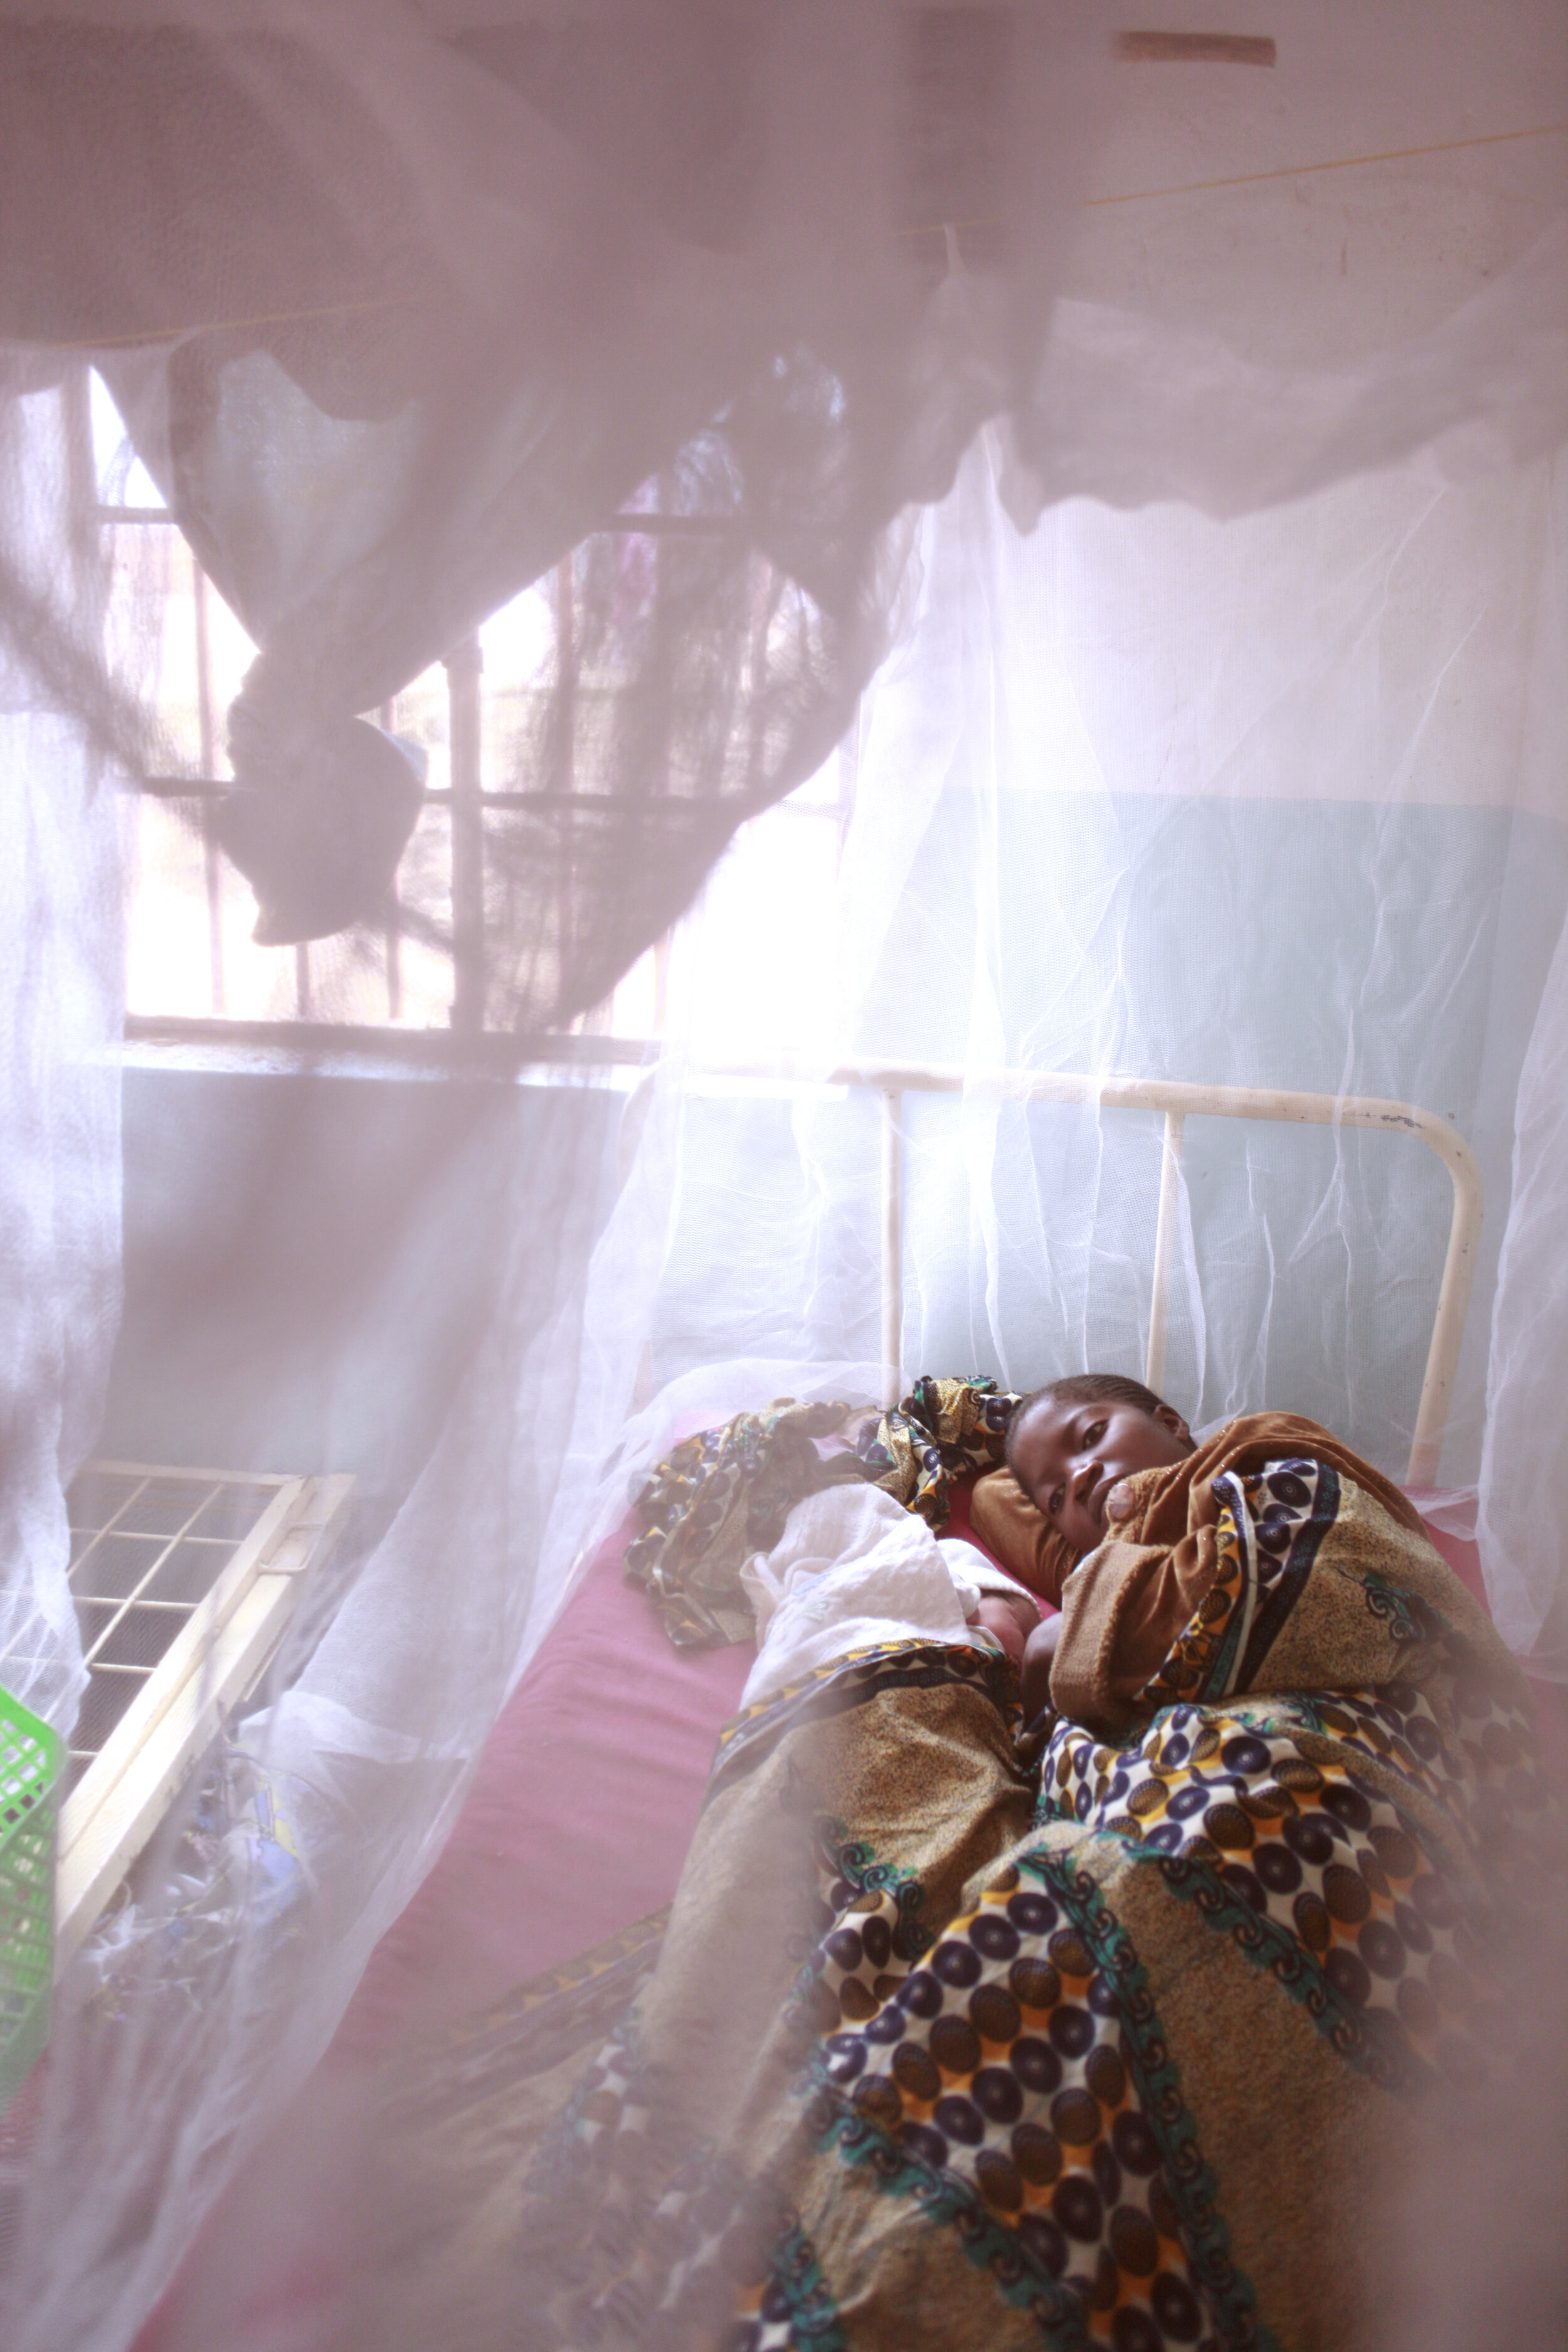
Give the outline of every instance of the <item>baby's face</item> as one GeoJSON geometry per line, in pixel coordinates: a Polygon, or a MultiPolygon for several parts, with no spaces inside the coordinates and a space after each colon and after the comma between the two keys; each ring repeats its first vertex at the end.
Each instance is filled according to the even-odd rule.
{"type": "Polygon", "coordinates": [[[1046,1400],[1031,1410],[1012,1447],[1015,1475],[1036,1505],[1079,1556],[1094,1549],[1105,1538],[1107,1497],[1120,1480],[1140,1470],[1173,1464],[1193,1450],[1185,1421],[1167,1405],[1152,1417],[1134,1406],[1112,1401],[1074,1405],[1046,1400]]]}

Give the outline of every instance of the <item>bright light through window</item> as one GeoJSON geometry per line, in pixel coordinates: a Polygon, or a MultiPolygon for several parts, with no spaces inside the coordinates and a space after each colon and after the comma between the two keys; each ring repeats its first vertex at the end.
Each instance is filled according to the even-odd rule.
{"type": "MultiPolygon", "coordinates": [[[[172,777],[191,780],[191,793],[142,793],[136,802],[127,995],[132,1015],[268,1022],[314,1022],[448,1033],[453,1007],[452,823],[500,823],[508,796],[531,790],[532,743],[555,664],[562,603],[573,595],[571,562],[514,598],[479,630],[479,814],[453,809],[450,682],[444,664],[434,665],[370,718],[424,753],[428,794],[381,922],[303,947],[258,948],[252,893],[211,840],[208,822],[216,793],[232,773],[226,749],[226,717],[258,649],[201,568],[132,442],[108,385],[95,372],[89,379],[95,500],[111,568],[105,635],[111,663],[159,716],[172,777]]],[[[721,956],[728,979],[721,995],[692,1008],[704,1049],[738,1058],[791,1042],[804,961],[820,961],[801,928],[826,921],[848,805],[848,762],[838,755],[786,802],[743,826],[710,877],[694,921],[721,956]]],[[[649,950],[604,1003],[574,1025],[595,1034],[647,1039],[666,1026],[668,944],[649,950]]],[[[650,592],[653,541],[624,534],[616,556],[633,607],[650,592]]],[[[614,690],[585,676],[583,692],[614,690]]]]}

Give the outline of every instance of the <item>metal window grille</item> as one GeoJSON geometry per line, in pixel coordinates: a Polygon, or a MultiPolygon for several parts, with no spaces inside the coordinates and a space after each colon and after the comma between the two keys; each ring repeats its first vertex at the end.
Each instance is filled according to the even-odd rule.
{"type": "MultiPolygon", "coordinates": [[[[451,987],[447,1019],[454,1039],[470,1040],[485,1032],[490,978],[485,921],[488,828],[494,819],[521,808],[572,805],[576,794],[568,728],[564,770],[548,793],[496,789],[485,779],[485,742],[493,714],[479,636],[475,632],[444,656],[442,695],[450,781],[426,790],[425,817],[404,862],[420,864],[418,901],[411,905],[395,884],[382,918],[376,1003],[361,992],[356,1022],[395,1028],[408,1019],[407,950],[421,923],[421,902],[449,905],[451,987]]],[[[131,532],[137,541],[161,536],[189,567],[196,773],[148,779],[158,795],[189,808],[202,840],[198,887],[205,903],[205,984],[189,980],[180,1003],[159,1007],[160,1013],[223,1024],[233,1014],[234,986],[225,946],[225,894],[238,888],[212,835],[206,807],[227,785],[219,770],[222,698],[214,654],[216,593],[166,507],[118,501],[101,495],[84,370],[67,395],[73,424],[68,438],[79,533],[131,532]]],[[[270,1016],[274,1022],[342,1029],[322,1000],[320,950],[305,944],[268,952],[292,957],[291,1010],[270,1016]]],[[[852,743],[839,755],[837,795],[787,800],[771,814],[830,827],[840,852],[853,806],[856,761],[852,743]]],[[[613,516],[590,539],[645,537],[654,541],[728,528],[651,509],[613,516]]],[[[574,561],[560,562],[548,584],[558,653],[567,672],[577,623],[574,561]]],[[[396,733],[416,700],[427,714],[432,678],[371,714],[386,731],[396,733]]],[[[639,1034],[657,1036],[662,1030],[668,940],[653,950],[653,1017],[639,1034]]],[[[589,1035],[619,1034],[611,1002],[579,1017],[573,1028],[589,1035]]],[[[752,659],[766,659],[761,597],[752,659]]],[[[116,560],[130,560],[117,541],[116,560]]]]}

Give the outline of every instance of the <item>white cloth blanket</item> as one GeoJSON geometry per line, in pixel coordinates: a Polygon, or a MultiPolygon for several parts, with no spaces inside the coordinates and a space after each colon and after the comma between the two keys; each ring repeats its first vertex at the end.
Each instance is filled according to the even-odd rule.
{"type": "Polygon", "coordinates": [[[858,1485],[830,1487],[805,1498],[792,1509],[780,1541],[769,1553],[753,1555],[741,1575],[755,1612],[760,1652],[742,1692],[742,1706],[771,1696],[795,1679],[859,1647],[904,1639],[1000,1646],[988,1633],[965,1623],[984,1593],[1028,1594],[968,1541],[935,1538],[923,1521],[878,1487],[858,1485]]]}

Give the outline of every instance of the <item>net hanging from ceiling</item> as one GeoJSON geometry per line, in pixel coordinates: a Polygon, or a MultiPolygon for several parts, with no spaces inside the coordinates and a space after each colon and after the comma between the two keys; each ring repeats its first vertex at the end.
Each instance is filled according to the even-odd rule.
{"type": "Polygon", "coordinates": [[[1399,1133],[1189,1117],[1163,1223],[1162,1117],[1107,1098],[1111,1077],[1394,1100],[1448,1121],[1474,1153],[1485,1203],[1431,1508],[1479,1535],[1491,1613],[1516,1653],[1563,1678],[1562,1456],[1564,938],[1565,79],[1550,9],[1473,20],[1436,0],[1397,22],[1248,11],[1240,47],[1124,42],[1109,15],[1014,8],[39,7],[0,15],[0,727],[8,1315],[0,1681],[65,1731],[84,1683],[63,1488],[87,1454],[358,1475],[366,1505],[358,1551],[299,1617],[275,1677],[135,1882],[60,1980],[50,2066],[6,2189],[5,2340],[40,2352],[145,2345],[350,2342],[372,2306],[351,2263],[328,2309],[301,2287],[304,2204],[347,2212],[365,2146],[363,2077],[332,2039],[374,1951],[441,1854],[500,1710],[634,1487],[679,1436],[780,1395],[877,1401],[896,1368],[1028,1386],[1060,1370],[1146,1366],[1157,1231],[1165,1236],[1164,1387],[1197,1429],[1267,1404],[1312,1414],[1393,1476],[1408,1464],[1453,1198],[1446,1169],[1399,1133]],[[158,863],[219,878],[230,990],[322,1025],[119,1065],[128,964],[157,996],[183,932],[205,971],[210,912],[158,863]],[[899,1092],[899,1315],[888,1344],[884,1090],[844,1080],[880,1064],[951,1079],[899,1092]],[[239,652],[220,708],[174,649],[177,596],[239,652]],[[448,1003],[464,1062],[374,1060],[366,1028],[415,1030],[448,1003]],[[411,1010],[366,1011],[396,892],[411,1010]],[[994,1074],[1087,1082],[1028,1102],[994,1074]],[[258,1840],[258,1788],[287,1836],[258,1840]]]}

